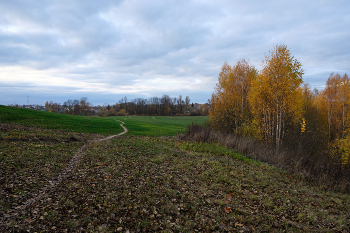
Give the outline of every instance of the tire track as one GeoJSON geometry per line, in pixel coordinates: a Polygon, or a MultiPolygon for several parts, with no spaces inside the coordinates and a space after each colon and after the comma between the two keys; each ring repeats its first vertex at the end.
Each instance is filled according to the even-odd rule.
{"type": "Polygon", "coordinates": [[[93,143],[108,140],[122,135],[128,132],[127,128],[122,125],[126,123],[120,121],[122,124],[119,125],[125,130],[123,132],[116,135],[109,136],[103,139],[91,140],[80,148],[78,150],[69,163],[57,176],[48,181],[48,184],[41,188],[37,193],[33,195],[34,197],[27,200],[21,205],[16,207],[13,209],[9,210],[2,215],[4,216],[0,216],[0,226],[7,226],[7,223],[14,220],[22,214],[25,214],[25,210],[26,210],[32,207],[40,201],[42,205],[44,203],[49,199],[47,194],[52,192],[61,182],[69,177],[74,169],[76,169],[80,162],[83,156],[83,150],[89,145],[93,143]]]}

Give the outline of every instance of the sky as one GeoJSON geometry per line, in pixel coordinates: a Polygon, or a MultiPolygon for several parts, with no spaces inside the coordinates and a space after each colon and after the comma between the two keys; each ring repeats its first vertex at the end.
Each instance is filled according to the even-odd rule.
{"type": "Polygon", "coordinates": [[[161,97],[164,93],[172,97],[189,96],[192,103],[204,103],[211,99],[222,65],[226,62],[233,66],[242,58],[261,71],[264,57],[274,46],[284,44],[301,64],[304,71],[303,81],[322,91],[326,81],[331,73],[350,74],[350,1],[346,0],[287,0],[255,0],[217,0],[213,1],[195,0],[130,0],[126,1],[90,0],[0,0],[0,104],[43,104],[47,101],[62,103],[70,99],[79,99],[86,96],[93,105],[115,104],[125,96],[129,99],[140,98],[161,97]]]}

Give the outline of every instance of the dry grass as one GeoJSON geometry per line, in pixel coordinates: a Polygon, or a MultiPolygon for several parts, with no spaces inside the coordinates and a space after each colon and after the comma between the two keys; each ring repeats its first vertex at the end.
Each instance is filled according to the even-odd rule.
{"type": "Polygon", "coordinates": [[[320,151],[317,153],[312,155],[308,154],[300,148],[280,149],[277,153],[275,147],[261,142],[255,139],[213,130],[209,127],[197,125],[191,125],[185,135],[180,135],[179,138],[183,140],[212,143],[218,143],[220,144],[236,150],[248,157],[274,165],[275,167],[283,169],[291,173],[300,175],[320,185],[322,185],[335,191],[350,193],[350,164],[345,165],[341,164],[341,161],[329,157],[327,151],[320,151]]]}

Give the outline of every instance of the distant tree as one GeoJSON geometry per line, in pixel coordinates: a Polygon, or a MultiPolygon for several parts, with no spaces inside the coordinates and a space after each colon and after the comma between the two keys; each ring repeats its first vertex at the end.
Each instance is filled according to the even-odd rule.
{"type": "Polygon", "coordinates": [[[127,106],[127,97],[125,95],[124,99],[125,107],[125,108],[126,113],[128,111],[127,106]]]}
{"type": "Polygon", "coordinates": [[[48,112],[50,109],[49,102],[47,100],[45,104],[45,108],[48,112]]]}
{"type": "Polygon", "coordinates": [[[80,115],[90,115],[91,109],[91,103],[90,103],[87,101],[87,97],[82,97],[80,100],[79,105],[80,103],[80,115]]]}
{"type": "Polygon", "coordinates": [[[179,98],[177,99],[178,113],[183,114],[183,104],[182,95],[179,95],[179,98]]]}
{"type": "Polygon", "coordinates": [[[190,100],[189,96],[186,96],[185,100],[186,108],[188,107],[190,103],[190,100]]]}
{"type": "Polygon", "coordinates": [[[47,111],[51,112],[54,112],[53,105],[53,101],[50,101],[49,104],[49,110],[47,111]]]}
{"type": "Polygon", "coordinates": [[[73,110],[73,114],[75,115],[79,115],[80,113],[80,104],[78,100],[76,99],[72,101],[73,110]]]}
{"type": "Polygon", "coordinates": [[[160,101],[162,106],[162,114],[165,115],[170,115],[171,110],[170,106],[171,104],[171,100],[169,96],[170,95],[163,94],[163,95],[160,101]]]}

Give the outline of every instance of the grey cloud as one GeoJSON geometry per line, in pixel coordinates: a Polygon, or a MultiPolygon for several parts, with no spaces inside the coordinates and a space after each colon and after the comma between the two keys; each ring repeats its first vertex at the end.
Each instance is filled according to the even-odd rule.
{"type": "MultiPolygon", "coordinates": [[[[18,66],[36,70],[47,71],[49,75],[83,83],[89,86],[97,83],[111,87],[110,93],[97,92],[106,99],[114,96],[135,95],[135,97],[152,96],[174,93],[185,95],[192,93],[204,102],[209,98],[214,89],[221,66],[226,61],[233,64],[243,57],[257,67],[261,69],[261,61],[275,44],[286,44],[293,54],[302,64],[305,71],[305,81],[318,88],[323,86],[331,71],[344,73],[349,71],[350,34],[347,29],[350,24],[349,1],[300,1],[239,1],[219,0],[214,2],[204,1],[106,1],[81,0],[77,1],[0,1],[0,7],[4,13],[0,15],[0,74],[3,67],[18,66]],[[139,94],[126,92],[125,88],[133,88],[150,83],[155,80],[164,80],[156,85],[152,91],[142,90],[139,94]],[[157,90],[170,84],[173,79],[184,86],[168,93],[158,93],[157,90]],[[195,79],[203,81],[191,85],[195,79]]],[[[60,94],[52,92],[52,96],[72,95],[72,93],[90,95],[99,100],[96,93],[86,92],[80,87],[73,88],[63,85],[58,87],[60,94]]],[[[34,82],[30,83],[30,78],[26,78],[28,90],[19,82],[17,88],[26,91],[35,89],[34,82]]],[[[49,95],[50,86],[37,88],[38,95],[49,95]]],[[[0,76],[0,86],[9,85],[3,81],[0,76]]],[[[5,89],[0,99],[9,92],[5,89]]],[[[20,71],[15,75],[22,75],[20,71]]]]}

